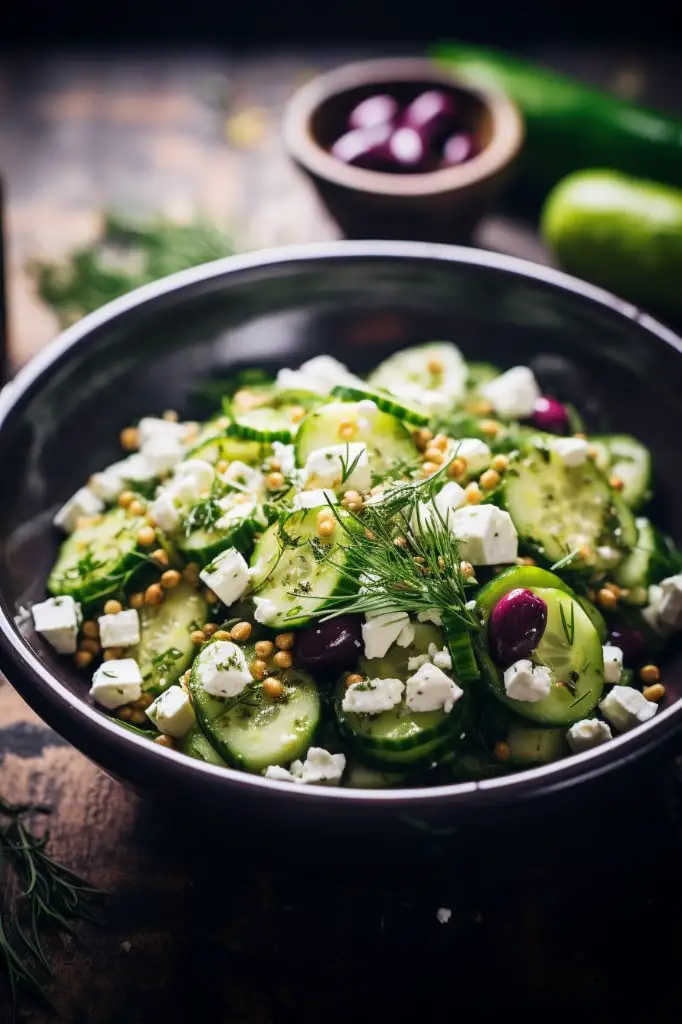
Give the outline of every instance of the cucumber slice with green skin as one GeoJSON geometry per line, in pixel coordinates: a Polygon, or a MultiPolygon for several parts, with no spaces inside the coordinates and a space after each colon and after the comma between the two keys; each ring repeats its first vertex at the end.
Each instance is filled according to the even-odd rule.
{"type": "Polygon", "coordinates": [[[217,432],[198,440],[196,445],[188,452],[187,458],[195,458],[202,459],[214,465],[222,460],[230,462],[237,460],[241,461],[248,465],[259,465],[270,455],[272,450],[270,445],[261,441],[253,440],[243,440],[228,433],[229,425],[217,432]]]}
{"type": "Polygon", "coordinates": [[[639,517],[636,521],[638,532],[636,544],[631,552],[618,568],[614,576],[615,583],[628,591],[622,598],[625,603],[640,606],[648,604],[648,587],[671,575],[680,571],[682,560],[674,545],[673,541],[659,530],[647,518],[639,517]]]}
{"type": "Polygon", "coordinates": [[[349,386],[339,385],[332,388],[331,395],[344,401],[357,401],[370,400],[374,402],[381,411],[388,413],[400,420],[418,426],[425,426],[431,419],[430,413],[422,407],[402,399],[397,399],[389,393],[369,388],[365,389],[349,386]]]}
{"type": "Polygon", "coordinates": [[[179,679],[192,662],[196,649],[191,639],[192,631],[200,628],[209,618],[209,606],[200,592],[184,582],[166,592],[165,600],[157,606],[144,605],[139,609],[140,627],[140,643],[127,651],[126,656],[133,657],[138,662],[143,680],[143,691],[158,695],[179,679]]]}
{"type": "Polygon", "coordinates": [[[650,499],[652,492],[652,461],[650,453],[646,447],[636,439],[628,435],[605,435],[590,438],[590,443],[597,449],[596,464],[609,476],[618,476],[623,482],[622,495],[627,505],[634,509],[638,509],[650,499]]]}
{"type": "Polygon", "coordinates": [[[50,594],[71,596],[84,605],[96,604],[114,595],[123,593],[149,569],[149,561],[140,550],[137,538],[138,531],[146,524],[145,516],[129,516],[126,510],[116,507],[107,511],[94,524],[74,531],[62,544],[56,561],[47,581],[47,588],[50,594]]]}
{"type": "Polygon", "coordinates": [[[636,540],[636,529],[633,516],[618,494],[611,487],[601,471],[589,460],[577,467],[567,467],[557,453],[548,447],[533,444],[524,447],[511,461],[503,476],[502,484],[495,497],[510,514],[522,543],[543,561],[553,564],[561,561],[571,554],[570,571],[604,572],[615,568],[636,540]]]}
{"type": "Polygon", "coordinates": [[[355,758],[351,758],[347,762],[346,770],[344,774],[343,785],[349,788],[368,789],[380,789],[398,785],[406,779],[407,773],[384,771],[364,764],[355,758]]]}
{"type": "Polygon", "coordinates": [[[442,616],[444,631],[451,657],[454,677],[463,685],[474,683],[480,678],[480,674],[469,629],[459,616],[443,611],[442,616]]]}
{"type": "Polygon", "coordinates": [[[609,631],[607,624],[599,609],[584,597],[576,593],[563,579],[548,570],[534,566],[511,566],[495,576],[479,590],[477,598],[477,610],[484,624],[498,601],[510,591],[514,589],[533,589],[538,587],[559,589],[573,597],[580,605],[590,619],[603,644],[606,640],[609,631]]]}
{"type": "Polygon", "coordinates": [[[511,723],[507,734],[506,741],[509,748],[509,759],[518,764],[530,765],[537,764],[546,764],[560,759],[569,752],[567,746],[565,737],[566,733],[564,728],[543,728],[531,725],[525,722],[516,720],[511,723]]]}
{"type": "MultiPolygon", "coordinates": [[[[198,723],[213,747],[228,764],[247,772],[260,774],[270,765],[284,766],[298,758],[303,758],[313,742],[320,723],[321,703],[317,687],[312,677],[298,668],[279,670],[272,658],[268,659],[268,674],[277,675],[285,687],[284,695],[276,701],[264,695],[262,683],[254,681],[235,699],[216,698],[206,693],[199,679],[202,655],[211,645],[204,647],[195,661],[190,678],[189,687],[198,723]]],[[[249,644],[243,649],[248,663],[255,658],[255,646],[249,644]]]]}
{"type": "Polygon", "coordinates": [[[372,388],[383,388],[400,396],[402,387],[443,393],[452,400],[453,404],[464,394],[469,369],[458,348],[450,342],[442,341],[435,341],[400,351],[384,360],[369,376],[368,382],[372,388]]]}
{"type": "Polygon", "coordinates": [[[258,440],[264,442],[279,441],[289,443],[297,431],[301,417],[300,413],[301,409],[307,411],[323,403],[321,397],[308,392],[288,390],[280,390],[273,386],[266,386],[259,388],[239,390],[229,402],[224,403],[225,412],[233,420],[226,430],[228,435],[248,440],[258,440]]]}
{"type": "MultiPolygon", "coordinates": [[[[465,697],[460,698],[451,711],[411,712],[403,701],[391,710],[375,715],[365,715],[343,712],[342,702],[346,687],[344,675],[339,682],[336,693],[335,708],[339,728],[367,764],[375,768],[384,766],[407,770],[437,760],[440,755],[453,747],[461,727],[465,697]]],[[[428,652],[429,645],[434,642],[440,650],[446,645],[442,631],[434,625],[416,622],[414,626],[415,638],[408,647],[402,648],[394,644],[383,658],[368,659],[363,656],[358,659],[359,671],[369,679],[384,678],[396,678],[404,681],[413,674],[408,668],[409,659],[428,652]]]]}
{"type": "Polygon", "coordinates": [[[411,434],[396,417],[379,410],[370,421],[363,418],[356,402],[331,402],[309,413],[302,421],[295,442],[296,462],[299,467],[305,466],[309,456],[315,451],[345,443],[338,432],[341,424],[352,423],[356,430],[351,442],[365,444],[373,477],[383,475],[397,465],[414,464],[418,461],[419,453],[411,434]]]}
{"type": "MultiPolygon", "coordinates": [[[[203,566],[211,562],[221,552],[230,547],[234,547],[244,554],[251,550],[255,534],[267,527],[268,520],[262,507],[255,503],[247,502],[233,505],[234,521],[228,528],[218,528],[216,524],[192,529],[179,537],[178,547],[188,561],[197,562],[203,566]]],[[[227,512],[220,510],[220,518],[227,512]]]]}
{"type": "MultiPolygon", "coordinates": [[[[295,628],[305,625],[333,603],[329,599],[335,595],[353,592],[354,583],[338,568],[344,564],[347,550],[352,544],[352,535],[339,524],[330,538],[320,538],[317,517],[319,507],[292,513],[267,529],[255,547],[251,561],[253,591],[256,597],[270,601],[275,608],[267,624],[274,629],[295,628]]],[[[342,521],[352,525],[354,519],[340,509],[337,514],[342,521]]]]}
{"type": "Polygon", "coordinates": [[[209,740],[199,727],[195,726],[182,740],[179,749],[188,756],[216,766],[227,767],[227,763],[214,748],[209,740]]]}
{"type": "Polygon", "coordinates": [[[533,655],[533,660],[550,668],[552,675],[551,691],[547,697],[535,702],[513,700],[506,694],[502,670],[494,663],[487,646],[487,634],[482,635],[483,644],[478,652],[483,676],[494,695],[516,713],[535,722],[550,726],[568,725],[589,715],[600,699],[604,686],[603,654],[601,641],[589,618],[578,602],[564,591],[553,588],[531,587],[532,592],[546,601],[548,614],[546,629],[533,655]]]}

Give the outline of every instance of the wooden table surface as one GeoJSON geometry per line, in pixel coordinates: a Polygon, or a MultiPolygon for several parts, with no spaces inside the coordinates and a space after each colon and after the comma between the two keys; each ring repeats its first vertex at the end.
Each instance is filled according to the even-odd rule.
{"type": "MultiPolygon", "coordinates": [[[[429,840],[409,858],[401,851],[339,846],[339,856],[317,864],[299,855],[297,840],[248,849],[239,833],[211,843],[186,826],[182,808],[166,817],[106,776],[37,720],[9,686],[0,684],[0,791],[8,799],[51,803],[53,854],[112,892],[104,929],[82,929],[79,943],[57,944],[54,995],[62,1019],[77,1024],[170,1024],[202,1018],[218,1023],[367,1020],[379,1014],[405,1020],[408,1005],[424,1019],[488,1020],[510,1011],[608,1017],[617,1007],[630,1008],[643,991],[669,1009],[673,991],[666,986],[680,942],[663,936],[680,922],[679,856],[682,850],[679,787],[663,769],[650,777],[608,818],[578,815],[561,830],[540,820],[503,842],[493,834],[481,844],[429,840]],[[439,905],[454,909],[448,926],[435,921],[439,905]]],[[[95,236],[103,207],[162,211],[181,220],[202,211],[234,231],[241,248],[336,237],[336,230],[282,153],[277,124],[281,107],[295,85],[309,74],[361,54],[331,53],[257,54],[245,59],[210,53],[11,58],[0,61],[0,173],[5,180],[11,356],[15,366],[24,362],[56,332],[54,317],[37,299],[25,262],[38,256],[56,259],[95,236]]],[[[549,52],[540,55],[568,71],[674,108],[682,106],[682,79],[670,58],[634,53],[549,52]]],[[[479,228],[478,243],[534,259],[546,259],[532,226],[494,215],[479,228]]],[[[21,1015],[36,1024],[48,1024],[49,1015],[27,1008],[21,1015]]],[[[9,1004],[0,987],[0,1023],[9,1018],[9,1004]]]]}

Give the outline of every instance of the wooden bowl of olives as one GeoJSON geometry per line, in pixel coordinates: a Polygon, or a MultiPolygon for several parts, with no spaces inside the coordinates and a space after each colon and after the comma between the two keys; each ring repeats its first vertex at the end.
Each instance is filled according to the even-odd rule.
{"type": "Polygon", "coordinates": [[[291,97],[284,114],[284,141],[290,157],[311,180],[319,196],[346,237],[405,239],[447,242],[465,241],[504,187],[523,142],[523,122],[514,104],[504,94],[473,87],[423,59],[378,59],[347,65],[310,80],[291,97]]]}

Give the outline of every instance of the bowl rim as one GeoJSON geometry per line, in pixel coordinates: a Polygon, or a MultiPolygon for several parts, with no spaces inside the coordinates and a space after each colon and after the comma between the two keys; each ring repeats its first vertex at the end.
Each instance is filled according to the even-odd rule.
{"type": "Polygon", "coordinates": [[[438,195],[476,185],[501,171],[517,156],[524,139],[524,121],[515,103],[502,92],[475,86],[425,58],[374,58],[350,63],[316,76],[298,88],[286,104],[282,119],[283,140],[291,158],[310,173],[338,186],[368,194],[408,198],[438,195]],[[492,120],[492,138],[488,145],[471,159],[458,166],[429,172],[399,175],[353,167],[339,161],[318,144],[311,130],[311,119],[320,104],[357,86],[409,81],[421,81],[453,87],[474,96],[487,108],[492,120]]]}
{"type": "MultiPolygon", "coordinates": [[[[113,772],[122,756],[137,751],[149,777],[162,775],[180,784],[189,782],[189,777],[204,778],[208,785],[264,796],[270,791],[289,801],[340,804],[355,811],[374,811],[379,805],[390,811],[418,812],[419,808],[442,801],[454,807],[487,806],[527,802],[599,777],[654,750],[682,730],[682,698],[633,731],[603,745],[544,766],[529,769],[500,778],[409,789],[358,789],[299,786],[208,764],[160,746],[125,729],[70,689],[44,664],[17,628],[15,614],[0,592],[0,670],[43,719],[88,756],[113,772]]],[[[533,280],[571,293],[639,325],[641,329],[674,348],[682,356],[682,338],[659,321],[611,293],[555,269],[507,255],[479,249],[433,243],[345,240],[289,246],[228,257],[179,272],[141,287],[91,313],[50,341],[0,392],[0,434],[5,421],[26,402],[42,382],[74,349],[87,345],[91,334],[154,300],[190,292],[208,281],[248,274],[266,267],[354,260],[385,260],[474,266],[533,280]]]]}

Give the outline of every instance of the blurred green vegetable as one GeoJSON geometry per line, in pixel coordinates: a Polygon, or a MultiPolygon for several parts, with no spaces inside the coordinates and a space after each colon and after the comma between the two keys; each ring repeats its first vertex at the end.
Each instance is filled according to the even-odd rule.
{"type": "Polygon", "coordinates": [[[145,223],[110,213],[104,217],[101,235],[94,243],[72,253],[64,264],[33,262],[28,268],[35,278],[39,295],[55,312],[61,325],[65,326],[123,294],[174,272],[234,253],[233,243],[223,232],[205,223],[178,224],[160,216],[145,223]]]}

